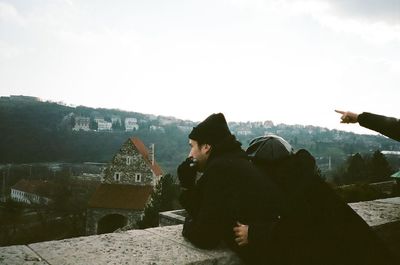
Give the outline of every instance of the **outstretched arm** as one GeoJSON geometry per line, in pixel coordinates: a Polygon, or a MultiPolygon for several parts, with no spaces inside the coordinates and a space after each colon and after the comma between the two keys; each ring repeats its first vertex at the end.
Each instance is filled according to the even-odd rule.
{"type": "Polygon", "coordinates": [[[338,113],[342,114],[341,119],[341,123],[354,123],[358,122],[362,126],[380,133],[395,140],[400,141],[400,120],[392,117],[388,117],[371,113],[365,112],[359,114],[347,111],[334,110],[338,113]]]}
{"type": "Polygon", "coordinates": [[[400,141],[400,120],[396,118],[392,117],[388,117],[371,113],[366,112],[362,112],[358,117],[358,121],[360,125],[369,129],[374,130],[382,134],[395,140],[400,141]]]}
{"type": "Polygon", "coordinates": [[[341,123],[357,123],[358,121],[358,114],[356,113],[351,112],[347,111],[335,110],[336,113],[342,114],[341,119],[341,123]]]}

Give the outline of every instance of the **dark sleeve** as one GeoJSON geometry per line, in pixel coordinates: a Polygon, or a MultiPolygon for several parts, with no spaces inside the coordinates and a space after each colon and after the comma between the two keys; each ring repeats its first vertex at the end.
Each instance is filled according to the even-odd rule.
{"type": "Polygon", "coordinates": [[[262,223],[255,223],[249,224],[248,231],[248,238],[249,244],[253,245],[255,244],[260,245],[264,245],[273,243],[274,237],[274,228],[278,222],[278,220],[274,221],[262,223]]]}
{"type": "Polygon", "coordinates": [[[222,230],[225,224],[224,220],[222,202],[223,187],[218,180],[219,176],[215,175],[211,175],[208,182],[204,184],[204,195],[198,203],[198,209],[187,217],[186,217],[182,233],[185,238],[186,238],[197,247],[208,249],[216,247],[222,238],[222,230]]]}
{"type": "Polygon", "coordinates": [[[194,216],[198,208],[199,200],[198,195],[196,195],[196,190],[193,188],[189,189],[186,189],[181,191],[179,198],[179,202],[189,215],[194,216]]]}
{"type": "Polygon", "coordinates": [[[358,121],[360,125],[364,127],[378,132],[382,134],[395,140],[400,141],[400,120],[396,119],[396,118],[379,115],[366,112],[362,112],[358,117],[358,121]]]}

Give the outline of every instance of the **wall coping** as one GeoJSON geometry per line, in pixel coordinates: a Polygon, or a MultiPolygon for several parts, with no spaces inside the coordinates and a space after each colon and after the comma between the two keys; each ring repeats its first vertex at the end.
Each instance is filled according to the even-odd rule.
{"type": "MultiPolygon", "coordinates": [[[[132,230],[106,234],[74,238],[56,241],[50,241],[25,245],[8,246],[0,248],[0,264],[11,264],[59,265],[68,264],[80,265],[125,264],[219,264],[242,264],[234,253],[222,246],[214,250],[203,250],[195,247],[181,236],[182,225],[176,225],[153,228],[142,230],[132,230]]],[[[371,226],[377,230],[390,224],[400,224],[400,197],[348,204],[371,226]]],[[[400,236],[395,239],[400,244],[400,236]]]]}

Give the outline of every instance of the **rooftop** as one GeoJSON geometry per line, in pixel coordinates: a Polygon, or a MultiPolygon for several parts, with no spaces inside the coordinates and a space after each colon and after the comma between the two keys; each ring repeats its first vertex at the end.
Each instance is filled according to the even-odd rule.
{"type": "Polygon", "coordinates": [[[91,208],[103,208],[122,209],[143,210],[153,190],[153,186],[140,186],[124,184],[100,184],[93,195],[89,202],[88,207],[91,208]]]}
{"type": "Polygon", "coordinates": [[[31,180],[21,179],[21,180],[17,182],[14,186],[11,187],[12,189],[21,191],[29,193],[36,194],[43,196],[50,196],[52,192],[54,192],[55,187],[54,183],[48,181],[40,180],[31,180]]]}
{"type": "Polygon", "coordinates": [[[142,156],[143,158],[150,167],[155,175],[158,176],[164,175],[163,174],[163,172],[160,166],[156,162],[151,159],[149,151],[144,144],[140,139],[136,137],[135,137],[130,138],[130,139],[132,143],[136,148],[142,156]]]}

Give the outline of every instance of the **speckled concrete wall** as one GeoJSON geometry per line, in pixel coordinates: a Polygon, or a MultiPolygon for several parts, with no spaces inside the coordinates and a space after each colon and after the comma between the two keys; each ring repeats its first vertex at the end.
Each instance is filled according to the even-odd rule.
{"type": "MultiPolygon", "coordinates": [[[[194,264],[205,265],[212,264],[216,265],[227,264],[237,265],[242,264],[233,252],[221,246],[214,250],[202,250],[195,247],[181,236],[182,225],[176,225],[140,230],[132,230],[100,235],[75,238],[57,241],[51,241],[26,245],[4,247],[0,248],[0,264],[17,265],[23,264],[48,265],[63,265],[72,264],[77,265],[130,264],[151,264],[155,265],[162,264],[194,264]]],[[[396,247],[397,254],[400,242],[400,198],[394,198],[349,204],[380,235],[391,235],[385,239],[386,243],[396,247]]]]}
{"type": "Polygon", "coordinates": [[[204,250],[198,249],[182,238],[181,233],[182,225],[158,228],[154,228],[143,230],[132,230],[124,232],[82,237],[65,240],[44,242],[35,244],[7,247],[0,248],[0,264],[17,265],[26,264],[49,265],[88,265],[123,264],[143,264],[162,265],[196,264],[213,265],[224,264],[237,265],[241,264],[239,260],[234,253],[222,247],[214,250],[204,250]]]}

